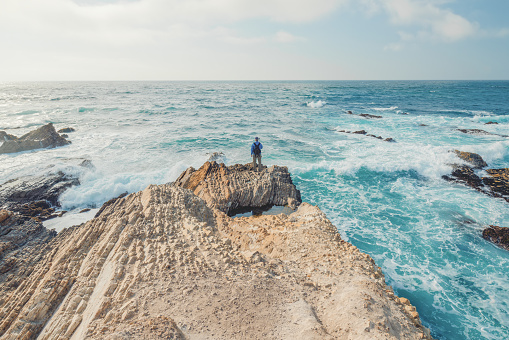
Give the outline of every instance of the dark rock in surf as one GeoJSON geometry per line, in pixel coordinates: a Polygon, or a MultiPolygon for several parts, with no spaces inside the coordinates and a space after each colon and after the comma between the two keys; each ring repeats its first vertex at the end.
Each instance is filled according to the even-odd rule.
{"type": "Polygon", "coordinates": [[[485,125],[498,124],[498,122],[490,121],[486,123],[485,124],[485,125]]]}
{"type": "Polygon", "coordinates": [[[489,228],[484,229],[482,235],[483,238],[495,244],[504,249],[509,250],[509,228],[490,225],[489,228]]]}
{"type": "Polygon", "coordinates": [[[384,117],[382,116],[376,115],[366,114],[359,114],[360,117],[363,117],[369,119],[380,119],[384,117]]]}
{"type": "Polygon", "coordinates": [[[388,138],[384,139],[384,141],[389,142],[397,142],[392,138],[388,138]]]}
{"type": "Polygon", "coordinates": [[[351,132],[354,134],[361,134],[365,135],[368,133],[364,130],[360,130],[360,131],[351,132]]]}
{"type": "Polygon", "coordinates": [[[0,154],[14,153],[44,148],[53,148],[66,145],[71,143],[56,132],[52,123],[49,123],[16,139],[6,140],[0,147],[0,154]]]}
{"type": "Polygon", "coordinates": [[[22,177],[8,181],[0,185],[0,207],[19,213],[26,218],[33,217],[40,217],[41,220],[49,218],[54,213],[53,206],[60,206],[58,199],[61,194],[70,187],[81,184],[77,178],[59,172],[55,174],[50,174],[43,176],[28,176],[22,177]]]}
{"type": "Polygon", "coordinates": [[[488,176],[480,177],[475,173],[474,169],[482,169],[488,165],[479,154],[454,150],[457,156],[470,164],[471,165],[463,165],[453,164],[453,170],[450,176],[443,176],[443,179],[450,181],[462,183],[488,195],[494,197],[502,198],[509,202],[509,168],[497,169],[485,169],[488,176]]]}
{"type": "Polygon", "coordinates": [[[65,128],[58,130],[58,133],[68,133],[75,132],[75,129],[70,127],[66,127],[68,128],[65,128]]]}

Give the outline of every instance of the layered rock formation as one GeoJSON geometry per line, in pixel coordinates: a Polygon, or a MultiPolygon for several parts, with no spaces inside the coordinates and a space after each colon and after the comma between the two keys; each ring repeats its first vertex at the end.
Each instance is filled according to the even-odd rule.
{"type": "Polygon", "coordinates": [[[252,172],[252,164],[242,165],[227,166],[214,162],[207,162],[199,169],[190,168],[180,175],[175,184],[192,191],[198,196],[204,199],[211,207],[216,208],[226,213],[232,214],[238,209],[277,205],[282,206],[287,205],[295,209],[301,201],[300,193],[293,184],[287,167],[272,166],[261,173],[252,172]]]}
{"type": "Polygon", "coordinates": [[[30,217],[37,217],[43,220],[54,216],[54,208],[59,206],[58,197],[66,190],[72,186],[81,184],[77,178],[59,172],[54,174],[49,174],[38,176],[25,176],[8,181],[0,185],[0,208],[7,209],[21,214],[26,219],[30,217]]]}
{"type": "Polygon", "coordinates": [[[44,148],[52,148],[69,144],[71,143],[57,133],[52,123],[45,125],[18,138],[11,135],[7,135],[4,131],[0,131],[0,137],[3,136],[5,141],[0,146],[0,154],[14,153],[44,148]]]}
{"type": "MultiPolygon", "coordinates": [[[[0,278],[0,339],[158,339],[414,339],[429,338],[429,331],[421,326],[418,314],[407,299],[397,297],[385,283],[383,274],[370,257],[341,239],[336,229],[317,207],[303,203],[290,215],[231,218],[225,212],[236,206],[278,204],[301,201],[285,167],[271,167],[258,174],[241,164],[231,168],[208,162],[198,170],[188,169],[175,183],[150,187],[110,202],[97,217],[83,225],[65,230],[48,240],[38,252],[24,251],[23,256],[25,267],[10,268],[0,278]]],[[[4,263],[4,258],[0,258],[0,268],[4,263]]],[[[15,216],[8,216],[3,224],[15,216]]]]}

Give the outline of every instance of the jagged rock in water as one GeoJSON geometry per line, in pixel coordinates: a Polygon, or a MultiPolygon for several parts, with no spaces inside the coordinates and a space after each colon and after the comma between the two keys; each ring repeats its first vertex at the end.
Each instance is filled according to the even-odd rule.
{"type": "Polygon", "coordinates": [[[489,165],[484,160],[481,156],[475,153],[459,151],[460,150],[454,150],[455,154],[461,159],[469,163],[473,166],[474,169],[481,169],[489,165]]]}
{"type": "Polygon", "coordinates": [[[355,132],[344,130],[340,130],[336,132],[355,134],[364,135],[368,137],[372,137],[378,139],[383,140],[387,142],[396,142],[396,140],[392,138],[387,138],[383,139],[383,137],[374,135],[372,134],[366,134],[368,133],[364,130],[354,131],[355,132]]]}
{"type": "Polygon", "coordinates": [[[495,244],[504,249],[509,250],[509,227],[502,227],[490,225],[489,228],[484,229],[482,235],[483,238],[495,244]]]}
{"type": "Polygon", "coordinates": [[[494,121],[490,121],[486,123],[484,124],[486,125],[497,124],[499,123],[494,121]]]}
{"type": "Polygon", "coordinates": [[[68,128],[63,128],[57,131],[59,133],[70,133],[75,132],[75,129],[71,127],[66,127],[68,128]]]}
{"type": "Polygon", "coordinates": [[[480,155],[473,153],[454,150],[457,156],[471,164],[473,166],[453,164],[453,170],[450,176],[442,176],[445,180],[458,182],[466,184],[479,191],[494,197],[502,198],[509,202],[509,168],[501,169],[485,169],[489,176],[480,177],[475,173],[474,169],[481,169],[487,166],[487,164],[480,155]]]}
{"type": "Polygon", "coordinates": [[[45,125],[18,138],[10,140],[6,140],[0,147],[0,154],[13,153],[44,148],[52,148],[66,145],[71,143],[57,133],[52,123],[45,125]]]}
{"type": "MultiPolygon", "coordinates": [[[[291,215],[231,218],[217,208],[216,194],[203,195],[210,200],[205,201],[190,191],[174,184],[152,185],[143,191],[126,196],[105,207],[100,215],[83,225],[64,230],[49,241],[19,282],[10,286],[0,279],[0,338],[70,339],[193,338],[236,339],[330,339],[340,338],[363,339],[414,339],[429,338],[429,331],[420,324],[419,316],[408,300],[398,298],[385,283],[383,274],[371,258],[341,238],[337,230],[318,208],[304,203],[291,215]]],[[[185,171],[186,183],[201,185],[204,190],[236,188],[223,181],[237,182],[243,179],[256,180],[251,175],[242,173],[252,171],[240,165],[229,168],[210,163],[196,171],[185,171]],[[204,185],[204,179],[217,185],[204,185]]],[[[274,167],[270,176],[267,170],[268,192],[287,172],[285,168],[274,167]]],[[[233,197],[243,198],[232,192],[233,197]]]]}
{"type": "Polygon", "coordinates": [[[28,176],[22,177],[8,181],[0,185],[0,206],[13,211],[20,212],[28,217],[32,217],[41,215],[49,215],[41,211],[49,209],[53,206],[59,206],[58,197],[66,190],[72,186],[80,184],[78,179],[60,172],[56,173],[39,176],[28,176]],[[39,208],[42,210],[37,213],[39,208]],[[47,206],[43,206],[45,202],[47,206]]]}
{"type": "Polygon", "coordinates": [[[292,182],[290,175],[286,167],[272,166],[260,172],[252,172],[252,164],[243,165],[239,164],[227,167],[223,164],[218,164],[214,162],[207,162],[199,169],[189,168],[175,181],[175,185],[191,190],[198,196],[205,200],[209,206],[216,208],[224,212],[228,213],[238,208],[250,208],[261,207],[270,205],[289,206],[293,209],[301,202],[300,193],[292,182]]]}
{"type": "Polygon", "coordinates": [[[489,175],[489,177],[482,177],[483,183],[488,186],[489,186],[492,191],[501,195],[507,200],[509,201],[509,168],[505,168],[501,169],[487,169],[486,171],[489,175]]]}
{"type": "Polygon", "coordinates": [[[16,140],[17,138],[16,136],[9,134],[8,134],[4,131],[0,131],[0,143],[7,141],[16,140]]]}
{"type": "Polygon", "coordinates": [[[456,130],[466,134],[486,135],[491,135],[505,137],[509,137],[509,136],[505,135],[502,135],[493,133],[479,129],[458,129],[456,130]]]}

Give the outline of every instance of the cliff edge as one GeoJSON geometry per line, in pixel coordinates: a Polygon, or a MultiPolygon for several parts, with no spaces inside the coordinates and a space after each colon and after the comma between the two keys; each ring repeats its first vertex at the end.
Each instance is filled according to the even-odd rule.
{"type": "MultiPolygon", "coordinates": [[[[57,235],[47,235],[36,227],[38,222],[30,221],[23,230],[37,230],[38,242],[11,245],[0,249],[0,268],[6,268],[0,277],[0,339],[318,339],[413,339],[430,338],[428,330],[421,325],[418,314],[406,299],[397,297],[385,283],[383,274],[371,258],[341,238],[336,229],[319,208],[300,201],[300,196],[285,167],[273,167],[257,173],[242,165],[227,167],[211,162],[197,170],[189,169],[174,183],[150,186],[140,192],[131,194],[109,203],[97,217],[80,226],[66,229],[57,235]],[[232,218],[226,214],[232,208],[272,204],[299,206],[295,213],[232,218]],[[17,266],[1,267],[18,249],[25,249],[23,260],[17,266]]],[[[17,228],[14,214],[4,213],[0,225],[0,242],[7,242],[5,236],[17,228]]]]}

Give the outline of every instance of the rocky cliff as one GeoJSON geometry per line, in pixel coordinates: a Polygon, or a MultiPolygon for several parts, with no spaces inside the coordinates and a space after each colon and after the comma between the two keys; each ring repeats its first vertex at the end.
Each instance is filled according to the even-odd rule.
{"type": "Polygon", "coordinates": [[[385,283],[383,274],[370,257],[342,239],[333,225],[319,209],[306,203],[298,204],[300,197],[286,168],[273,167],[256,174],[246,166],[226,167],[207,162],[200,170],[189,169],[174,183],[148,187],[143,191],[113,200],[95,218],[83,225],[66,229],[57,235],[45,235],[41,225],[32,220],[21,226],[16,223],[15,214],[1,212],[0,230],[1,244],[12,242],[0,250],[0,268],[6,268],[0,277],[0,339],[7,339],[270,339],[414,339],[429,338],[429,331],[421,326],[418,314],[406,299],[397,297],[385,283]],[[225,213],[236,207],[290,203],[298,207],[295,213],[232,218],[225,213]],[[10,242],[4,237],[21,228],[28,236],[29,230],[36,230],[22,243],[14,233],[10,242]],[[5,267],[6,258],[18,258],[17,266],[5,267]]]}

